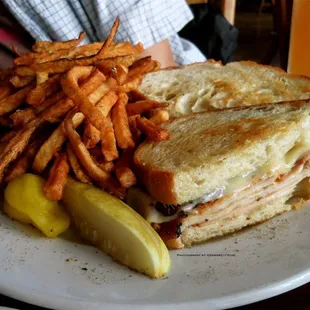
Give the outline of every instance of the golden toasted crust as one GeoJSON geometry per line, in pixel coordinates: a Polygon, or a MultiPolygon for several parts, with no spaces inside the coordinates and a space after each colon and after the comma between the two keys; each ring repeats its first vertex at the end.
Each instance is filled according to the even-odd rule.
{"type": "Polygon", "coordinates": [[[134,163],[136,171],[139,177],[141,182],[146,188],[149,194],[154,198],[159,200],[163,202],[168,201],[172,204],[177,204],[176,196],[173,192],[174,182],[174,174],[167,171],[161,171],[156,169],[151,166],[147,166],[139,161],[139,147],[134,155],[134,163]]]}
{"type": "Polygon", "coordinates": [[[175,68],[168,68],[146,75],[137,92],[141,96],[146,97],[150,99],[169,103],[169,111],[171,116],[179,116],[192,113],[232,107],[274,103],[282,101],[307,99],[310,98],[310,78],[303,76],[290,74],[279,68],[259,64],[250,61],[232,62],[224,66],[220,63],[213,60],[209,60],[201,63],[196,63],[175,68]]]}

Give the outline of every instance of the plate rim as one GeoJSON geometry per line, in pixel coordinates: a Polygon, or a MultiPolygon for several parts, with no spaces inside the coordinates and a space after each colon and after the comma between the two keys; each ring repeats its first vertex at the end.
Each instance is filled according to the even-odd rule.
{"type": "Polygon", "coordinates": [[[222,309],[226,309],[246,305],[267,299],[287,292],[310,282],[310,267],[282,280],[273,282],[254,289],[242,291],[237,293],[224,296],[219,298],[203,299],[192,301],[176,303],[158,303],[154,304],[142,303],[127,304],[123,303],[106,303],[92,302],[87,300],[83,300],[68,298],[62,296],[45,294],[36,290],[24,288],[21,286],[12,286],[12,282],[6,283],[0,282],[0,293],[11,298],[34,305],[49,308],[62,310],[69,309],[89,309],[87,310],[100,309],[110,310],[154,309],[159,307],[164,310],[173,309],[177,305],[179,310],[188,309],[190,306],[192,310],[197,309],[206,309],[206,305],[209,310],[222,309]]]}

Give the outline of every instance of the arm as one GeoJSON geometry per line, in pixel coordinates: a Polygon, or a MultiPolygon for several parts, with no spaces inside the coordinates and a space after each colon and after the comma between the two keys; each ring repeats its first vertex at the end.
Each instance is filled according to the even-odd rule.
{"type": "Polygon", "coordinates": [[[152,56],[152,59],[159,61],[161,64],[161,68],[169,67],[172,66],[176,66],[176,63],[175,63],[173,54],[168,40],[166,39],[148,48],[141,54],[140,58],[147,56],[152,56]]]}

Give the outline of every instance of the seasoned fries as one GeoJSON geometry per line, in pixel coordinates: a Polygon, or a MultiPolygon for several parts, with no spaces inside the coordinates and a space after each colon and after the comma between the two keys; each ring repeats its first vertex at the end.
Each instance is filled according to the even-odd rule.
{"type": "Polygon", "coordinates": [[[150,100],[134,101],[128,102],[129,98],[135,98],[130,94],[137,89],[146,73],[159,69],[159,63],[148,57],[136,60],[143,51],[142,44],[133,45],[128,42],[113,43],[119,24],[119,19],[116,19],[108,37],[104,42],[97,42],[86,45],[80,45],[86,35],[83,31],[78,38],[64,42],[36,42],[31,53],[18,54],[13,67],[0,71],[0,183],[7,183],[19,176],[28,172],[34,172],[46,178],[44,193],[50,200],[61,200],[64,188],[69,174],[84,183],[94,184],[120,198],[124,198],[128,189],[137,183],[137,178],[131,166],[135,149],[145,138],[156,141],[168,139],[168,131],[156,125],[170,119],[165,104],[150,100]]]}
{"type": "Polygon", "coordinates": [[[26,97],[29,92],[33,87],[33,85],[29,85],[13,94],[0,100],[0,115],[3,115],[13,111],[20,107],[23,104],[26,97]]]}
{"type": "Polygon", "coordinates": [[[66,149],[69,162],[72,169],[77,179],[82,182],[88,184],[92,184],[92,182],[91,180],[85,172],[79,162],[71,146],[68,144],[66,149]]]}
{"type": "Polygon", "coordinates": [[[37,106],[44,101],[46,97],[47,97],[56,91],[60,88],[60,75],[56,75],[48,79],[44,82],[40,84],[30,91],[27,96],[27,100],[26,100],[29,105],[37,106]]]}
{"type": "MultiPolygon", "coordinates": [[[[63,130],[63,121],[59,126],[53,133],[50,137],[42,146],[36,156],[34,161],[33,166],[34,171],[38,173],[42,173],[45,168],[54,155],[59,151],[66,140],[65,134],[63,130]]],[[[96,74],[91,76],[86,80],[82,86],[82,91],[87,95],[89,95],[91,102],[95,104],[97,100],[101,99],[99,94],[103,95],[106,90],[107,89],[103,88],[101,94],[98,93],[99,85],[105,80],[101,76],[96,74]],[[95,85],[98,89],[94,90],[95,85]],[[92,96],[94,92],[97,95],[92,96]],[[94,91],[91,93],[89,92],[94,91]]],[[[77,113],[73,118],[74,127],[78,127],[82,123],[84,119],[84,115],[81,113],[77,113]]],[[[62,103],[60,101],[54,105],[54,109],[56,104],[62,103]]],[[[69,101],[73,104],[71,100],[69,101]]]]}
{"type": "Polygon", "coordinates": [[[11,119],[13,124],[13,128],[17,128],[25,126],[26,124],[35,118],[35,114],[33,109],[32,108],[28,108],[23,110],[18,110],[12,114],[10,115],[10,119],[11,119]]]}
{"type": "Polygon", "coordinates": [[[23,87],[27,85],[34,80],[34,78],[33,76],[29,76],[21,77],[17,75],[14,75],[10,80],[11,83],[14,87],[19,88],[23,87]]]}
{"type": "Polygon", "coordinates": [[[126,111],[126,105],[128,100],[128,96],[124,93],[120,93],[119,98],[112,110],[112,119],[114,126],[115,134],[118,146],[123,149],[132,148],[134,147],[134,143],[129,127],[128,117],[126,111]]]}
{"type": "Polygon", "coordinates": [[[127,114],[130,116],[138,114],[142,114],[151,110],[162,107],[165,107],[166,105],[162,103],[156,102],[158,101],[148,100],[143,100],[135,103],[129,104],[126,107],[127,114]]]}
{"type": "Polygon", "coordinates": [[[121,92],[126,93],[134,90],[137,89],[140,84],[141,84],[143,76],[142,75],[138,75],[131,78],[124,84],[118,87],[118,92],[121,92]]]}
{"type": "Polygon", "coordinates": [[[62,199],[64,187],[66,183],[68,177],[69,171],[69,166],[67,156],[65,152],[61,152],[56,158],[54,163],[51,169],[47,180],[44,187],[44,192],[47,198],[51,200],[60,200],[62,199]]]}
{"type": "Polygon", "coordinates": [[[81,32],[78,38],[79,39],[75,39],[64,42],[47,42],[45,41],[37,42],[32,46],[32,50],[35,52],[40,53],[44,52],[55,51],[63,49],[70,49],[75,47],[86,38],[86,34],[85,32],[81,32]]]}
{"type": "Polygon", "coordinates": [[[160,65],[157,61],[153,61],[150,56],[149,56],[142,58],[133,63],[129,70],[128,76],[131,77],[136,76],[140,76],[144,74],[153,71],[157,71],[160,67],[160,65]]]}
{"type": "Polygon", "coordinates": [[[39,126],[44,121],[40,119],[34,119],[29,123],[13,135],[12,139],[8,141],[8,142],[5,146],[0,155],[0,184],[3,179],[4,172],[8,165],[14,161],[18,156],[20,154],[24,151],[28,144],[30,140],[32,135],[39,126]]]}
{"type": "Polygon", "coordinates": [[[112,161],[118,158],[118,153],[116,141],[115,134],[112,123],[110,118],[111,117],[107,118],[108,126],[102,131],[101,136],[101,142],[102,152],[104,156],[106,161],[112,161]]]}
{"type": "Polygon", "coordinates": [[[169,138],[169,134],[167,130],[163,128],[159,127],[154,124],[149,120],[143,117],[139,117],[135,120],[137,121],[137,126],[140,131],[146,135],[149,140],[156,141],[168,140],[169,138]]]}
{"type": "Polygon", "coordinates": [[[83,136],[83,141],[86,147],[86,148],[90,149],[96,146],[100,139],[101,134],[99,130],[98,130],[87,120],[86,119],[85,126],[83,136]]]}
{"type": "Polygon", "coordinates": [[[29,169],[31,166],[32,161],[40,145],[41,141],[42,140],[35,140],[25,151],[25,152],[21,154],[19,158],[15,161],[8,174],[6,175],[5,180],[6,183],[21,175],[26,173],[29,169]]]}
{"type": "Polygon", "coordinates": [[[134,153],[130,150],[124,152],[120,158],[116,163],[115,168],[115,173],[119,182],[124,188],[128,188],[136,184],[137,182],[136,176],[133,172],[130,167],[132,163],[133,154],[134,153]]]}
{"type": "Polygon", "coordinates": [[[99,168],[94,161],[91,156],[75,129],[71,118],[75,115],[75,111],[69,113],[64,123],[64,128],[65,132],[68,137],[73,150],[81,163],[92,179],[94,179],[101,187],[105,187],[109,178],[109,174],[99,168]]]}
{"type": "MultiPolygon", "coordinates": [[[[108,126],[102,133],[97,129],[88,121],[85,123],[84,136],[83,135],[84,143],[87,148],[94,148],[100,140],[103,135],[102,144],[102,150],[105,155],[107,160],[112,160],[117,158],[117,152],[115,139],[114,135],[114,131],[110,120],[109,118],[108,126]],[[111,138],[113,140],[111,143],[111,138]]],[[[98,110],[100,110],[103,116],[107,117],[111,109],[116,102],[118,97],[114,92],[111,91],[101,98],[97,105],[98,110]]]]}
{"type": "Polygon", "coordinates": [[[5,98],[10,95],[12,90],[10,86],[8,85],[4,85],[6,86],[1,86],[0,89],[0,100],[4,98],[5,98]]]}

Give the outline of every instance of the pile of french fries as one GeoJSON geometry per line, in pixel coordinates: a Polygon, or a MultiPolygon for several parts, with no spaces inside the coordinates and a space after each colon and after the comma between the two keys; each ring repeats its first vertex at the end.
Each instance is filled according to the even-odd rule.
{"type": "Polygon", "coordinates": [[[128,188],[136,184],[137,179],[132,167],[132,158],[135,148],[145,139],[159,141],[169,139],[169,133],[159,124],[169,119],[169,115],[163,103],[149,100],[134,99],[133,91],[137,89],[146,73],[160,69],[160,64],[149,57],[139,58],[144,49],[141,44],[133,45],[128,42],[115,43],[114,38],[119,25],[119,18],[114,24],[106,41],[79,46],[86,33],[81,33],[78,39],[62,42],[35,42],[32,53],[21,54],[13,47],[18,56],[14,61],[14,67],[0,71],[0,184],[4,184],[27,172],[32,172],[43,176],[46,180],[43,193],[51,200],[61,200],[67,179],[70,174],[81,182],[93,184],[123,199],[128,188]]]}

